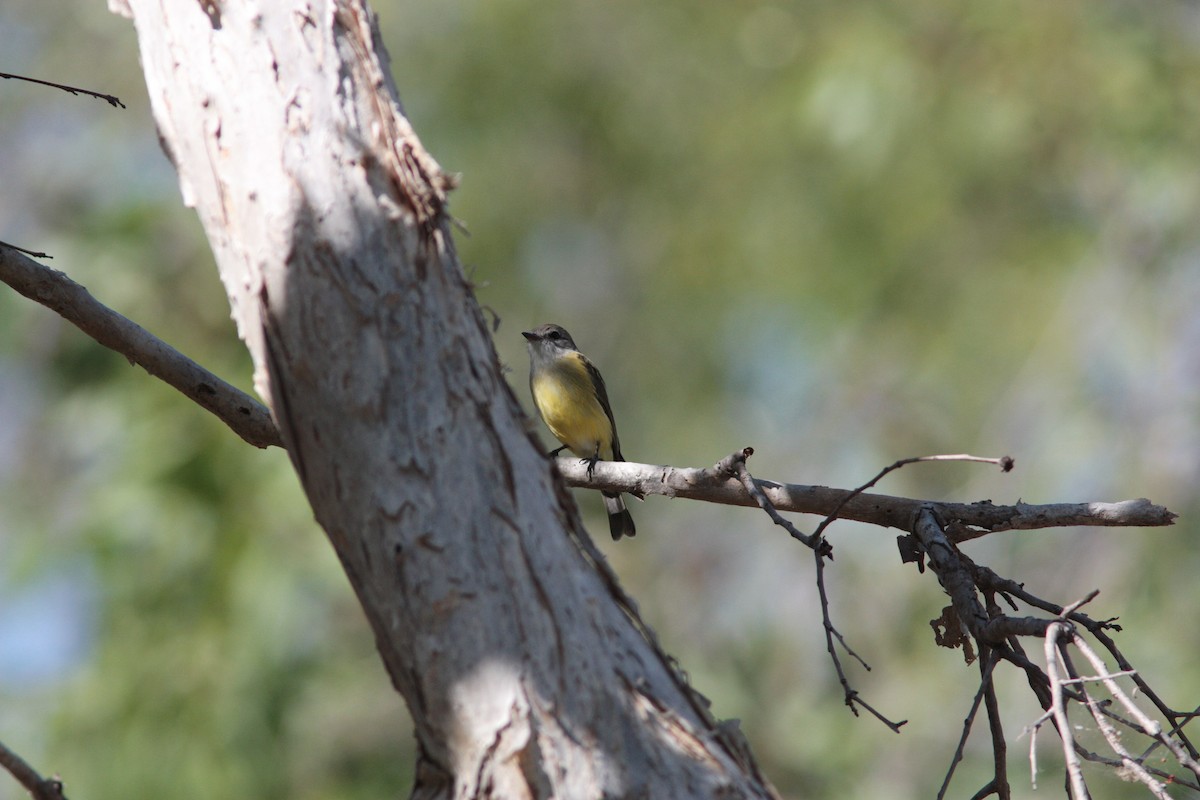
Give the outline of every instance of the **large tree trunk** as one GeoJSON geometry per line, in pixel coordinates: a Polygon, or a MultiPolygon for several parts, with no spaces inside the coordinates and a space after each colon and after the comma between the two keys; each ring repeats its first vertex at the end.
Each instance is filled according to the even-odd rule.
{"type": "Polygon", "coordinates": [[[118,11],[134,19],[154,115],[189,205],[196,207],[211,243],[239,330],[254,359],[256,388],[269,403],[305,491],[372,625],[384,664],[412,712],[422,753],[414,794],[423,797],[753,797],[774,795],[734,736],[717,726],[641,626],[583,533],[572,502],[529,434],[453,249],[443,205],[450,182],[426,153],[402,114],[372,15],[360,1],[111,0],[118,11]]]}

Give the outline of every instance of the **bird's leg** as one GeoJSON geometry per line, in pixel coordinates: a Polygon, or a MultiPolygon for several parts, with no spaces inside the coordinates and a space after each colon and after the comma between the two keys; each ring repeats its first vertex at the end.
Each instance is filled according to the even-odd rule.
{"type": "Polygon", "coordinates": [[[552,457],[557,456],[562,450],[566,449],[566,445],[563,445],[550,451],[549,451],[548,455],[552,457]]]}
{"type": "Polygon", "coordinates": [[[600,460],[599,447],[599,443],[597,443],[594,454],[589,458],[582,459],[580,463],[587,463],[587,473],[589,481],[592,479],[595,465],[600,460]]]}

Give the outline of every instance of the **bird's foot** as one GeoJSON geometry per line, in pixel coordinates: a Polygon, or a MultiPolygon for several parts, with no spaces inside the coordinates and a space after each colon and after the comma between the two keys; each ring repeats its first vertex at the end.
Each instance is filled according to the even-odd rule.
{"type": "Polygon", "coordinates": [[[587,475],[589,480],[592,480],[595,465],[599,460],[599,454],[595,454],[589,458],[581,459],[581,463],[587,463],[587,475]]]}

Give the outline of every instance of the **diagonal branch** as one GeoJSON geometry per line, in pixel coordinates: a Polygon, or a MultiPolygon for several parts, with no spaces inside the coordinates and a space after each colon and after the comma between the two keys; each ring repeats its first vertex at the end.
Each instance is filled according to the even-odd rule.
{"type": "Polygon", "coordinates": [[[832,558],[832,546],[822,539],[819,534],[809,535],[802,532],[780,514],[763,492],[758,483],[749,472],[746,463],[747,458],[753,454],[753,448],[748,447],[722,460],[714,469],[722,470],[736,477],[746,491],[775,524],[784,528],[790,535],[810,548],[818,552],[820,556],[832,558]]]}
{"type": "Polygon", "coordinates": [[[66,800],[63,790],[63,783],[55,778],[44,778],[31,766],[17,754],[0,742],[0,766],[9,772],[30,794],[36,800],[66,800]]]}
{"type": "Polygon", "coordinates": [[[9,79],[29,82],[59,89],[74,95],[82,94],[104,100],[112,106],[125,109],[126,107],[117,97],[82,88],[14,74],[0,73],[0,79],[9,79]]]}
{"type": "Polygon", "coordinates": [[[0,245],[0,279],[21,294],[51,309],[101,344],[125,356],[131,363],[141,366],[149,373],[167,383],[219,418],[247,442],[257,447],[281,446],[281,440],[267,408],[252,397],[210,372],[140,326],[96,300],[85,288],[62,273],[39,264],[7,246],[0,245]]]}

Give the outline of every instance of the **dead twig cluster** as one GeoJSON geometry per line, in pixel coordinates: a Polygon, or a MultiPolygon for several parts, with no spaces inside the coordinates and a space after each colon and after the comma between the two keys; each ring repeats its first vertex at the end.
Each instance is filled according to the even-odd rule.
{"type": "MultiPolygon", "coordinates": [[[[1036,732],[1049,723],[1058,733],[1065,759],[1069,797],[1078,800],[1091,797],[1081,766],[1084,760],[1113,768],[1126,778],[1142,783],[1155,797],[1167,798],[1166,787],[1172,784],[1200,792],[1200,764],[1195,746],[1183,729],[1199,712],[1172,709],[1121,653],[1110,633],[1121,630],[1113,619],[1094,620],[1078,610],[1097,596],[1098,590],[1065,607],[1034,596],[1020,584],[974,562],[960,550],[957,544],[987,533],[975,522],[947,515],[953,512],[939,503],[921,503],[912,518],[910,533],[898,539],[902,561],[915,563],[923,573],[927,563],[952,601],[933,624],[940,645],[962,649],[969,663],[979,659],[981,682],[963,724],[963,731],[937,797],[945,797],[980,707],[986,709],[993,753],[994,776],[972,796],[1011,798],[1005,735],[994,678],[996,667],[1004,661],[1022,671],[1045,714],[1025,729],[1030,733],[1031,769],[1036,777],[1036,732]],[[1068,711],[1076,705],[1084,709],[1110,749],[1106,755],[1082,747],[1075,735],[1068,711]],[[1024,650],[1022,639],[1031,637],[1043,639],[1044,667],[1035,663],[1024,650]],[[1119,681],[1128,680],[1159,716],[1157,720],[1138,706],[1119,681]],[[1004,611],[999,600],[1015,613],[1022,604],[1051,616],[1016,616],[1004,611]],[[1093,672],[1085,676],[1076,666],[1071,651],[1081,653],[1093,672]],[[1088,642],[1089,636],[1107,651],[1115,667],[1114,671],[1088,642]],[[1141,739],[1141,751],[1136,753],[1128,742],[1141,739]],[[1161,766],[1173,760],[1174,770],[1161,766]],[[1099,697],[1100,686],[1109,696],[1099,697]]],[[[744,462],[754,451],[749,447],[718,462],[712,472],[733,474],[774,521],[815,552],[816,579],[828,651],[852,712],[863,707],[896,733],[904,722],[893,722],[864,701],[848,680],[834,643],[870,670],[831,622],[824,570],[833,551],[823,534],[845,507],[888,473],[907,464],[934,461],[967,461],[998,464],[1006,472],[1014,466],[1010,457],[993,459],[962,455],[912,458],[896,462],[836,502],[813,534],[804,534],[780,515],[749,475],[744,462]]],[[[1026,514],[1054,525],[1055,514],[1046,509],[1025,507],[1026,514]]],[[[1143,501],[1125,507],[1144,512],[1153,506],[1143,501]]],[[[1060,524],[1073,524],[1074,510],[1059,516],[1060,524]]],[[[1175,517],[1164,509],[1156,516],[1168,523],[1175,517]]]]}
{"type": "Polygon", "coordinates": [[[689,469],[624,462],[598,464],[590,479],[574,458],[560,458],[556,464],[569,485],[685,497],[735,505],[757,505],[793,538],[813,550],[816,583],[828,651],[844,693],[845,704],[857,715],[862,708],[897,733],[906,722],[891,720],[864,700],[848,678],[839,651],[870,669],[832,622],[825,572],[834,552],[825,532],[837,519],[851,519],[905,531],[897,540],[902,561],[932,572],[952,601],[932,624],[939,645],[962,649],[968,663],[979,662],[980,682],[938,797],[945,796],[980,708],[986,710],[995,774],[973,797],[1012,797],[1007,767],[1007,742],[993,675],[1003,662],[1022,671],[1045,715],[1028,727],[1032,739],[1045,724],[1055,727],[1067,757],[1067,787],[1073,800],[1089,797],[1080,764],[1088,761],[1111,768],[1160,796],[1168,784],[1200,791],[1196,747],[1183,730],[1198,712],[1173,710],[1120,651],[1111,635],[1121,629],[1114,620],[1094,620],[1078,610],[1097,595],[1097,591],[1066,607],[1035,596],[1021,584],[975,562],[958,547],[965,542],[998,532],[1073,526],[1156,526],[1173,524],[1175,514],[1144,499],[1121,502],[999,506],[986,502],[968,504],[940,503],[865,493],[887,474],[910,463],[955,461],[993,464],[1008,472],[1015,465],[1011,458],[984,458],[967,455],[940,455],[904,459],[885,468],[863,485],[851,490],[783,484],[753,478],[745,465],[754,449],[745,447],[706,469],[689,469]],[[1081,747],[1068,723],[1070,709],[1082,705],[1109,746],[1107,754],[1081,747]],[[786,509],[825,516],[813,532],[807,534],[780,514],[786,509]],[[1155,721],[1137,707],[1117,681],[1129,681],[1162,721],[1155,721]],[[1021,643],[1031,637],[1042,639],[1045,664],[1035,663],[1021,643]],[[1072,649],[1084,654],[1095,674],[1081,675],[1070,658],[1072,649]],[[1114,667],[1107,667],[1088,639],[1106,651],[1114,667]],[[1134,754],[1127,741],[1142,736],[1142,750],[1134,754]],[[1110,694],[1103,699],[1087,684],[1097,684],[1110,694]],[[1173,771],[1162,766],[1164,760],[1175,762],[1173,771]],[[1015,615],[1023,606],[1034,613],[1015,615]]]}

